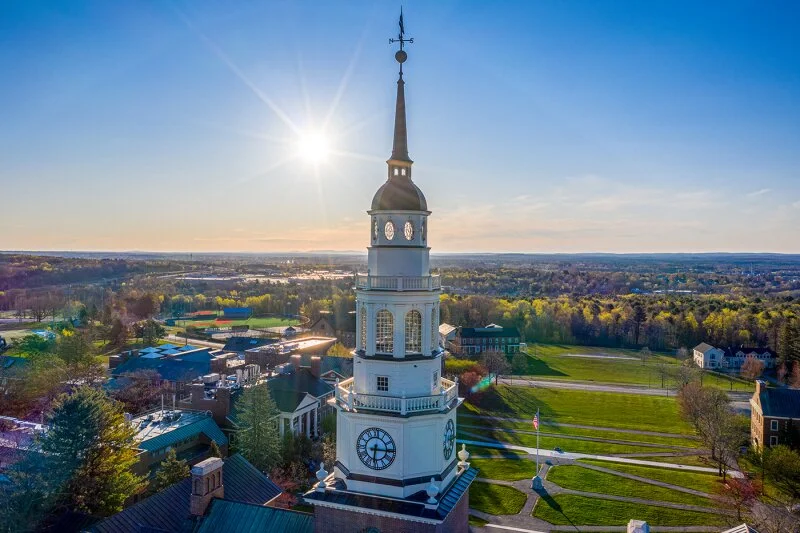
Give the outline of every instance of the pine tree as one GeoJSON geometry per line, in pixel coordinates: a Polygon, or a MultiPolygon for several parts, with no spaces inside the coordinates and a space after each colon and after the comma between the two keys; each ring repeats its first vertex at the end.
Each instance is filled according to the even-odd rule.
{"type": "Polygon", "coordinates": [[[176,483],[189,476],[190,470],[186,460],[178,460],[174,449],[170,449],[167,453],[166,457],[160,464],[156,473],[154,486],[156,490],[162,490],[176,483]]]}
{"type": "Polygon", "coordinates": [[[209,456],[212,457],[223,458],[222,453],[218,445],[215,440],[212,440],[210,445],[209,456]]]}
{"type": "Polygon", "coordinates": [[[72,394],[60,396],[55,402],[49,429],[41,441],[41,447],[46,459],[48,475],[52,481],[55,493],[60,494],[60,501],[69,509],[94,515],[104,516],[120,511],[125,500],[136,492],[141,484],[141,479],[131,472],[131,468],[137,461],[134,445],[134,430],[125,419],[120,405],[108,399],[103,392],[87,387],[81,387],[72,394]]]}
{"type": "Polygon", "coordinates": [[[277,424],[279,412],[266,384],[261,384],[245,389],[237,405],[236,415],[236,422],[239,428],[236,434],[236,441],[238,449],[247,460],[262,471],[268,471],[281,461],[281,441],[277,424]]]}

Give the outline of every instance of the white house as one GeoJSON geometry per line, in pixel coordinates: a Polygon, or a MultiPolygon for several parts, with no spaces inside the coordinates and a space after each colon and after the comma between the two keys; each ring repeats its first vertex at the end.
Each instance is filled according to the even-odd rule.
{"type": "Polygon", "coordinates": [[[725,353],[722,349],[716,348],[706,343],[701,343],[694,348],[693,355],[695,364],[699,367],[704,369],[708,368],[712,369],[721,368],[723,364],[725,353]]]}

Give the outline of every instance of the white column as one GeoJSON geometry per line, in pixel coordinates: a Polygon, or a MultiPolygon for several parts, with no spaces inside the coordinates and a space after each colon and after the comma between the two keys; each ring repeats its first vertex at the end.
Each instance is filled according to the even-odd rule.
{"type": "Polygon", "coordinates": [[[364,348],[366,354],[371,355],[375,354],[375,307],[374,303],[366,304],[367,310],[367,344],[364,348]]]}
{"type": "Polygon", "coordinates": [[[405,313],[406,311],[405,306],[400,307],[396,306],[389,306],[394,316],[394,348],[393,357],[405,357],[405,345],[404,341],[405,313]]]}
{"type": "Polygon", "coordinates": [[[421,324],[422,330],[422,337],[421,339],[422,353],[429,356],[432,346],[432,340],[430,339],[431,331],[431,321],[432,311],[431,313],[432,304],[425,304],[422,314],[423,319],[421,324]]]}
{"type": "Polygon", "coordinates": [[[306,424],[305,422],[306,433],[306,437],[310,437],[310,412],[312,411],[306,411],[305,415],[304,413],[306,424]]]}

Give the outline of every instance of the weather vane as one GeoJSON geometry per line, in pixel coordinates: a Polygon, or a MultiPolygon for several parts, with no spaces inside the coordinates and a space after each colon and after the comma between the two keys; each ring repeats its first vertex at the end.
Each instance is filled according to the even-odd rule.
{"type": "Polygon", "coordinates": [[[397,39],[391,38],[389,39],[390,43],[398,42],[400,45],[400,50],[395,55],[396,60],[400,63],[400,73],[402,76],[402,64],[407,60],[407,53],[403,49],[405,43],[414,43],[414,38],[405,38],[405,33],[403,17],[402,6],[401,7],[401,11],[399,19],[399,33],[397,39]]]}

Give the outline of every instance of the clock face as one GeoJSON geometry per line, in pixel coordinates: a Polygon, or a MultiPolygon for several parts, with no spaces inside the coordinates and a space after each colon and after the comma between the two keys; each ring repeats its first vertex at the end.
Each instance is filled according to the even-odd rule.
{"type": "Polygon", "coordinates": [[[406,240],[410,241],[413,237],[414,231],[413,225],[411,221],[406,221],[404,225],[404,235],[406,239],[406,240]]]}
{"type": "Polygon", "coordinates": [[[384,231],[386,239],[391,241],[394,237],[395,231],[394,225],[391,221],[387,221],[384,228],[384,231]]]}
{"type": "Polygon", "coordinates": [[[448,420],[445,429],[444,433],[443,446],[443,452],[445,460],[450,459],[454,449],[456,437],[454,424],[452,420],[448,420]]]}
{"type": "Polygon", "coordinates": [[[393,462],[396,456],[396,447],[393,439],[385,430],[378,428],[368,428],[361,433],[358,438],[356,443],[356,447],[358,455],[363,464],[369,468],[376,470],[382,470],[390,466],[393,462]]]}

